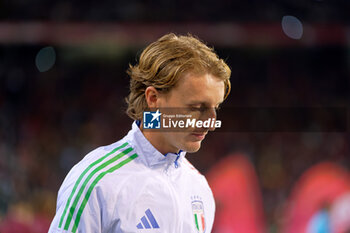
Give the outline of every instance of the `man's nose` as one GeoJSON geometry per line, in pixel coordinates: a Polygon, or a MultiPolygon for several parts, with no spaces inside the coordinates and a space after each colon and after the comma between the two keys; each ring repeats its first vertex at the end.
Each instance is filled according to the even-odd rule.
{"type": "MultiPolygon", "coordinates": [[[[206,108],[204,112],[202,120],[204,121],[209,120],[211,121],[209,122],[215,121],[216,119],[217,114],[216,113],[216,109],[214,108],[206,108]]],[[[213,124],[209,124],[209,127],[204,127],[206,128],[210,131],[214,131],[215,129],[215,123],[213,124]]]]}

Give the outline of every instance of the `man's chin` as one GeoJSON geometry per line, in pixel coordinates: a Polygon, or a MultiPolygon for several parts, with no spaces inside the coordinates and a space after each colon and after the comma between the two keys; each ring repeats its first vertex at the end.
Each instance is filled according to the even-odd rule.
{"type": "Polygon", "coordinates": [[[189,153],[194,153],[196,152],[200,149],[201,145],[201,141],[197,141],[199,142],[194,142],[188,143],[186,144],[184,150],[189,153]]]}

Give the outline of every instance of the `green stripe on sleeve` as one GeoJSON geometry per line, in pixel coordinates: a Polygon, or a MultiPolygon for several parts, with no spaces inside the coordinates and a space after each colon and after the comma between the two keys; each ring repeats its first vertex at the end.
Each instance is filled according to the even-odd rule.
{"type": "Polygon", "coordinates": [[[92,177],[98,172],[102,169],[106,167],[112,163],[119,159],[133,150],[131,147],[123,151],[111,159],[105,162],[93,170],[88,176],[80,188],[78,193],[74,200],[73,204],[72,205],[69,210],[68,216],[64,227],[64,230],[68,230],[70,224],[74,213],[78,202],[87,184],[92,177]]]}
{"type": "Polygon", "coordinates": [[[110,155],[123,148],[129,144],[127,142],[114,149],[113,150],[102,157],[89,165],[83,172],[79,177],[75,184],[71,193],[66,204],[65,208],[60,220],[59,224],[59,228],[63,227],[62,226],[63,221],[66,214],[72,198],[73,197],[78,186],[82,179],[89,170],[93,167],[101,162],[110,155]]]}
{"type": "Polygon", "coordinates": [[[106,174],[111,173],[128,163],[134,159],[138,157],[138,156],[136,153],[122,161],[116,165],[107,170],[108,171],[103,172],[97,176],[90,186],[85,196],[76,216],[72,232],[75,233],[79,224],[81,216],[85,207],[92,192],[92,191],[96,185],[106,174]]]}

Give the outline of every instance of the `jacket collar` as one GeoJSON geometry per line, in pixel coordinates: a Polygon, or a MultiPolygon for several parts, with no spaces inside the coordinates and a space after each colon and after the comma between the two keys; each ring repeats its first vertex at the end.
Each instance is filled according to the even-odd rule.
{"type": "Polygon", "coordinates": [[[139,127],[139,121],[134,121],[132,125],[132,129],[127,133],[126,139],[132,146],[141,159],[150,167],[157,166],[165,165],[169,165],[173,164],[176,169],[179,165],[183,157],[185,156],[186,152],[180,150],[180,153],[168,153],[164,155],[155,148],[145,137],[141,131],[139,127]]]}

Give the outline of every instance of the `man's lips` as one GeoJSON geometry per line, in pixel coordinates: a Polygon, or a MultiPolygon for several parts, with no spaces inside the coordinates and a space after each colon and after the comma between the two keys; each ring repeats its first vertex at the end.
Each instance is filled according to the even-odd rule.
{"type": "Polygon", "coordinates": [[[203,140],[205,137],[206,133],[191,133],[191,135],[192,135],[197,139],[199,140],[203,140]]]}

